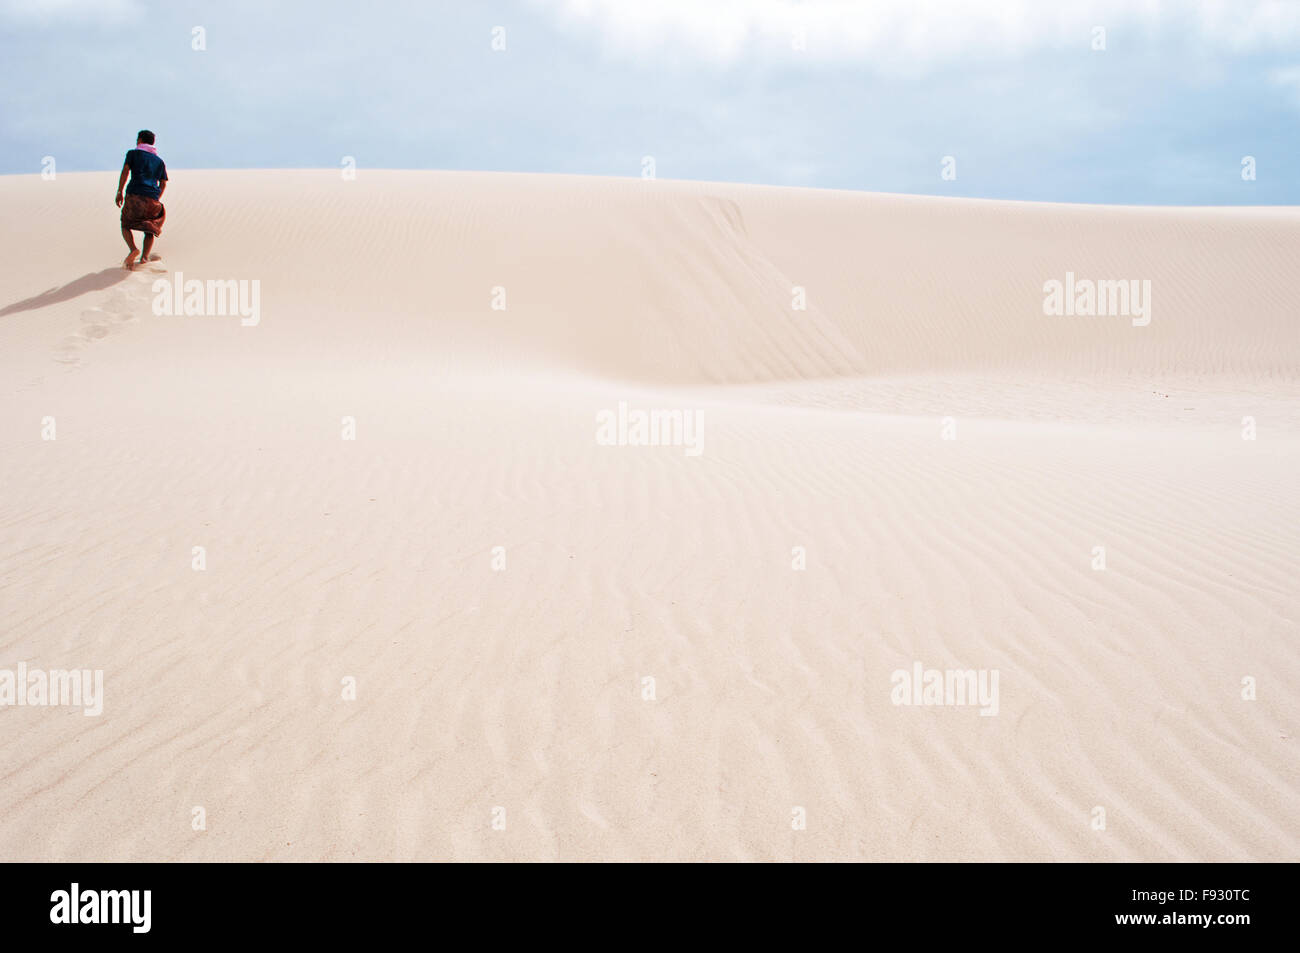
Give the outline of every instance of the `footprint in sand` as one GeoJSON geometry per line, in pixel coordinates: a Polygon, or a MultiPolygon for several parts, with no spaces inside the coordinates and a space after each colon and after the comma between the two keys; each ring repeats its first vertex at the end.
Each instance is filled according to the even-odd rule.
{"type": "Polygon", "coordinates": [[[81,352],[90,343],[108,336],[123,325],[139,322],[142,314],[149,310],[152,293],[152,275],[165,274],[167,269],[157,263],[161,258],[155,255],[135,268],[133,276],[125,285],[119,285],[109,292],[100,303],[81,312],[82,327],[78,333],[67,336],[56,349],[54,359],[61,364],[81,364],[81,352]]]}
{"type": "Polygon", "coordinates": [[[89,342],[87,338],[80,335],[73,335],[64,339],[56,349],[54,355],[54,360],[60,363],[72,365],[77,365],[81,363],[80,352],[89,342]]]}
{"type": "Polygon", "coordinates": [[[161,255],[153,254],[146,260],[142,260],[132,269],[133,273],[139,274],[143,273],[154,274],[166,274],[166,267],[161,264],[161,255]]]}

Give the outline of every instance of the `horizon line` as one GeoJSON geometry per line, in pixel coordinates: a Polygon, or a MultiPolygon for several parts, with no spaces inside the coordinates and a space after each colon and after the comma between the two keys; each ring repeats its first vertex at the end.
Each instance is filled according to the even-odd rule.
{"type": "MultiPolygon", "coordinates": [[[[1213,204],[1080,202],[1046,199],[1029,199],[988,196],[953,195],[929,192],[905,192],[729,180],[628,176],[588,173],[410,167],[364,167],[361,172],[496,175],[508,176],[555,177],[637,182],[660,182],[678,184],[824,192],[850,195],[997,203],[1013,203],[1022,205],[1062,206],[1076,208],[1227,210],[1258,209],[1263,210],[1300,209],[1300,204],[1213,204]]],[[[192,173],[283,172],[340,173],[342,168],[330,166],[270,166],[240,167],[178,167],[180,171],[192,173]]],[[[100,169],[83,169],[55,173],[59,175],[114,175],[121,171],[115,167],[100,169]]],[[[0,178],[32,177],[44,178],[43,172],[0,172],[0,178]]]]}

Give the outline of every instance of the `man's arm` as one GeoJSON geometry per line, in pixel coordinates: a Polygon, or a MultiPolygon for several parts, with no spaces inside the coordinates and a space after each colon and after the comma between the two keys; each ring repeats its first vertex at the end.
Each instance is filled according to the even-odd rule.
{"type": "Polygon", "coordinates": [[[115,200],[116,205],[120,208],[123,204],[123,191],[130,172],[130,168],[129,163],[124,163],[119,179],[118,187],[115,200]]]}
{"type": "Polygon", "coordinates": [[[167,185],[167,179],[162,179],[159,183],[159,201],[165,192],[167,185]]]}

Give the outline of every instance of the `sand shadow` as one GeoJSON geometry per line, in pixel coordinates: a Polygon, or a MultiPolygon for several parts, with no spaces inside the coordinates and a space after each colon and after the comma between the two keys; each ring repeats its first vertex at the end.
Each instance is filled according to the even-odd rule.
{"type": "Polygon", "coordinates": [[[124,280],[131,272],[119,265],[98,272],[90,273],[60,286],[50,289],[35,296],[9,305],[0,310],[0,316],[6,316],[25,311],[32,310],[67,301],[87,293],[104,290],[124,280]]]}

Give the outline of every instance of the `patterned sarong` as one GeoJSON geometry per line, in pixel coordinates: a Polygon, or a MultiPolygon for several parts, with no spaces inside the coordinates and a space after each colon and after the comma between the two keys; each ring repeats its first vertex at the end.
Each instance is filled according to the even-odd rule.
{"type": "Polygon", "coordinates": [[[160,201],[146,196],[127,194],[124,198],[121,214],[121,228],[146,232],[157,238],[160,234],[165,218],[165,207],[160,201]]]}

